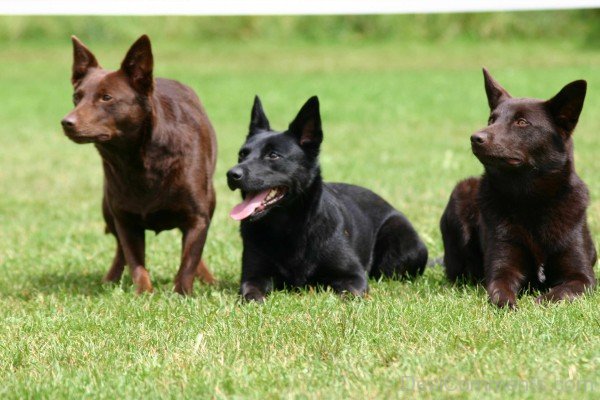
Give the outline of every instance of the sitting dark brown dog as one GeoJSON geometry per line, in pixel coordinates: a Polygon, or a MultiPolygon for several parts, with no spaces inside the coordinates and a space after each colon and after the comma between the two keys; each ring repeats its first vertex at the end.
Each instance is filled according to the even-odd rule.
{"type": "Polygon", "coordinates": [[[76,143],[94,143],[101,157],[104,171],[104,190],[102,208],[108,231],[116,236],[117,246],[113,264],[103,280],[113,282],[120,280],[125,264],[129,265],[133,281],[138,293],[152,291],[152,285],[145,264],[145,229],[159,231],[177,228],[183,232],[181,265],[175,279],[175,291],[182,294],[191,294],[195,276],[211,284],[214,280],[201,258],[216,201],[212,180],[216,158],[216,141],[213,128],[198,98],[192,89],[176,81],[153,77],[153,58],[149,38],[144,35],[132,45],[118,71],[113,72],[102,69],[94,56],[77,38],[73,37],[74,57],[72,76],[74,109],[61,121],[65,134],[76,143]]]}
{"type": "Polygon", "coordinates": [[[513,98],[484,69],[485,87],[491,112],[487,127],[471,135],[472,151],[486,169],[482,178],[471,178],[459,183],[454,190],[441,221],[441,228],[445,250],[444,261],[447,275],[451,281],[463,278],[484,282],[491,302],[501,307],[515,307],[517,292],[527,287],[548,291],[538,297],[537,302],[572,299],[595,285],[594,266],[597,260],[597,255],[586,220],[586,211],[588,204],[588,189],[574,170],[572,135],[582,109],[586,92],[586,82],[581,80],[566,85],[558,94],[548,101],[525,98],[513,98]]]}

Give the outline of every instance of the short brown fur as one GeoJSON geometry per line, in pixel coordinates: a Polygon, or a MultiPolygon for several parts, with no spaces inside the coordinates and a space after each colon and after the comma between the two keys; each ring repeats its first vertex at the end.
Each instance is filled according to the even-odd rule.
{"type": "Polygon", "coordinates": [[[596,285],[593,267],[598,259],[588,226],[586,213],[589,201],[588,188],[575,172],[572,135],[582,109],[586,91],[586,82],[581,80],[568,84],[552,99],[545,101],[527,98],[513,98],[484,70],[485,86],[491,113],[488,125],[471,136],[472,150],[486,170],[481,178],[470,178],[457,184],[440,222],[445,251],[444,260],[447,275],[450,280],[466,279],[484,282],[491,302],[500,307],[515,307],[518,292],[527,287],[545,291],[537,298],[538,302],[569,300],[579,296],[596,285]]]}
{"type": "Polygon", "coordinates": [[[214,130],[198,98],[192,89],[174,80],[153,78],[153,57],[149,39],[145,34],[132,45],[119,70],[113,72],[102,69],[94,56],[77,38],[73,36],[74,58],[72,74],[75,107],[61,122],[66,135],[76,143],[94,143],[101,157],[104,173],[104,188],[102,209],[107,231],[116,237],[117,247],[113,263],[105,277],[104,281],[115,282],[120,280],[125,264],[129,265],[133,281],[138,293],[153,291],[145,260],[145,230],[161,231],[177,228],[183,232],[181,265],[175,279],[175,291],[182,294],[191,294],[195,276],[210,284],[215,281],[201,257],[216,202],[212,180],[216,161],[216,140],[214,130]]]}

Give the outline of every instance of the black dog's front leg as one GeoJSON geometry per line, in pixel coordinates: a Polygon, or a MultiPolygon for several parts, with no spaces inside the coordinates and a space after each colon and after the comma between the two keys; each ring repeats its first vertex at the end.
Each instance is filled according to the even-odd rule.
{"type": "Polygon", "coordinates": [[[361,274],[359,273],[355,275],[344,277],[339,278],[331,281],[330,285],[333,290],[338,293],[343,295],[346,294],[350,294],[356,296],[361,296],[365,295],[368,291],[368,283],[365,271],[361,274]]]}
{"type": "Polygon", "coordinates": [[[266,296],[272,289],[272,280],[273,276],[272,269],[269,262],[261,255],[259,251],[252,249],[249,245],[245,245],[242,256],[242,274],[240,290],[240,295],[244,301],[252,301],[263,302],[266,296]]]}
{"type": "Polygon", "coordinates": [[[349,251],[345,251],[342,253],[332,258],[338,260],[337,264],[328,274],[336,278],[330,279],[329,286],[335,291],[340,294],[351,294],[355,296],[364,296],[368,291],[368,280],[366,270],[362,265],[357,257],[349,251]]]}

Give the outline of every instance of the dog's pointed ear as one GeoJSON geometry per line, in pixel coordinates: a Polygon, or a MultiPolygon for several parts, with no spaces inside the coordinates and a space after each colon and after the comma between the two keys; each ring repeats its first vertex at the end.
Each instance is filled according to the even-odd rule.
{"type": "Polygon", "coordinates": [[[132,87],[141,94],[148,95],[152,92],[154,86],[153,73],[153,58],[150,40],[147,35],[142,35],[131,47],[125,57],[121,65],[121,70],[124,71],[128,78],[132,87]]]}
{"type": "Polygon", "coordinates": [[[568,84],[561,89],[559,93],[545,103],[548,110],[556,123],[564,132],[568,136],[572,133],[576,126],[583,107],[585,97],[587,88],[587,84],[585,80],[578,80],[568,84]]]}
{"type": "Polygon", "coordinates": [[[307,148],[318,149],[322,141],[323,137],[319,105],[319,101],[317,96],[313,96],[304,104],[295,119],[289,126],[289,132],[293,134],[297,139],[299,144],[303,147],[307,148]]]}
{"type": "Polygon", "coordinates": [[[248,137],[259,131],[264,130],[270,130],[270,124],[268,119],[263,109],[262,104],[257,94],[254,99],[254,102],[251,113],[251,119],[249,127],[249,132],[248,137]]]}
{"type": "Polygon", "coordinates": [[[73,61],[71,81],[75,87],[87,74],[90,69],[100,67],[95,56],[74,34],[71,38],[73,45],[73,61]]]}
{"type": "Polygon", "coordinates": [[[511,98],[510,94],[493,78],[486,68],[483,68],[484,81],[487,98],[490,109],[493,110],[502,102],[507,99],[511,98]]]}

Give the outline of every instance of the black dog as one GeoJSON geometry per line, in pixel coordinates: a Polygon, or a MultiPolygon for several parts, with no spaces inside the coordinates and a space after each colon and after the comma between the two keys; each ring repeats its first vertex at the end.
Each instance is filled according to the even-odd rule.
{"type": "Polygon", "coordinates": [[[365,294],[368,289],[367,277],[401,277],[423,273],[427,259],[427,250],[407,218],[380,197],[365,188],[340,183],[330,184],[322,182],[318,160],[319,149],[323,138],[318,98],[310,97],[286,132],[281,133],[272,131],[259,100],[256,96],[252,111],[249,134],[239,153],[239,163],[227,172],[229,188],[242,190],[243,202],[232,210],[231,217],[241,221],[241,233],[244,245],[242,265],[241,294],[244,299],[262,301],[271,288],[298,287],[310,285],[329,286],[338,293],[365,294]]]}
{"type": "Polygon", "coordinates": [[[485,282],[490,301],[499,306],[515,307],[517,293],[526,286],[548,291],[536,300],[540,302],[574,298],[595,285],[594,271],[597,255],[586,220],[586,211],[588,204],[588,190],[574,170],[572,134],[582,109],[586,91],[586,81],[580,80],[566,85],[558,94],[548,101],[525,98],[512,98],[484,69],[485,87],[491,112],[487,127],[471,136],[472,151],[485,167],[483,178],[471,178],[459,183],[454,190],[441,221],[441,228],[445,250],[444,258],[447,276],[453,281],[462,278],[485,282]]]}

